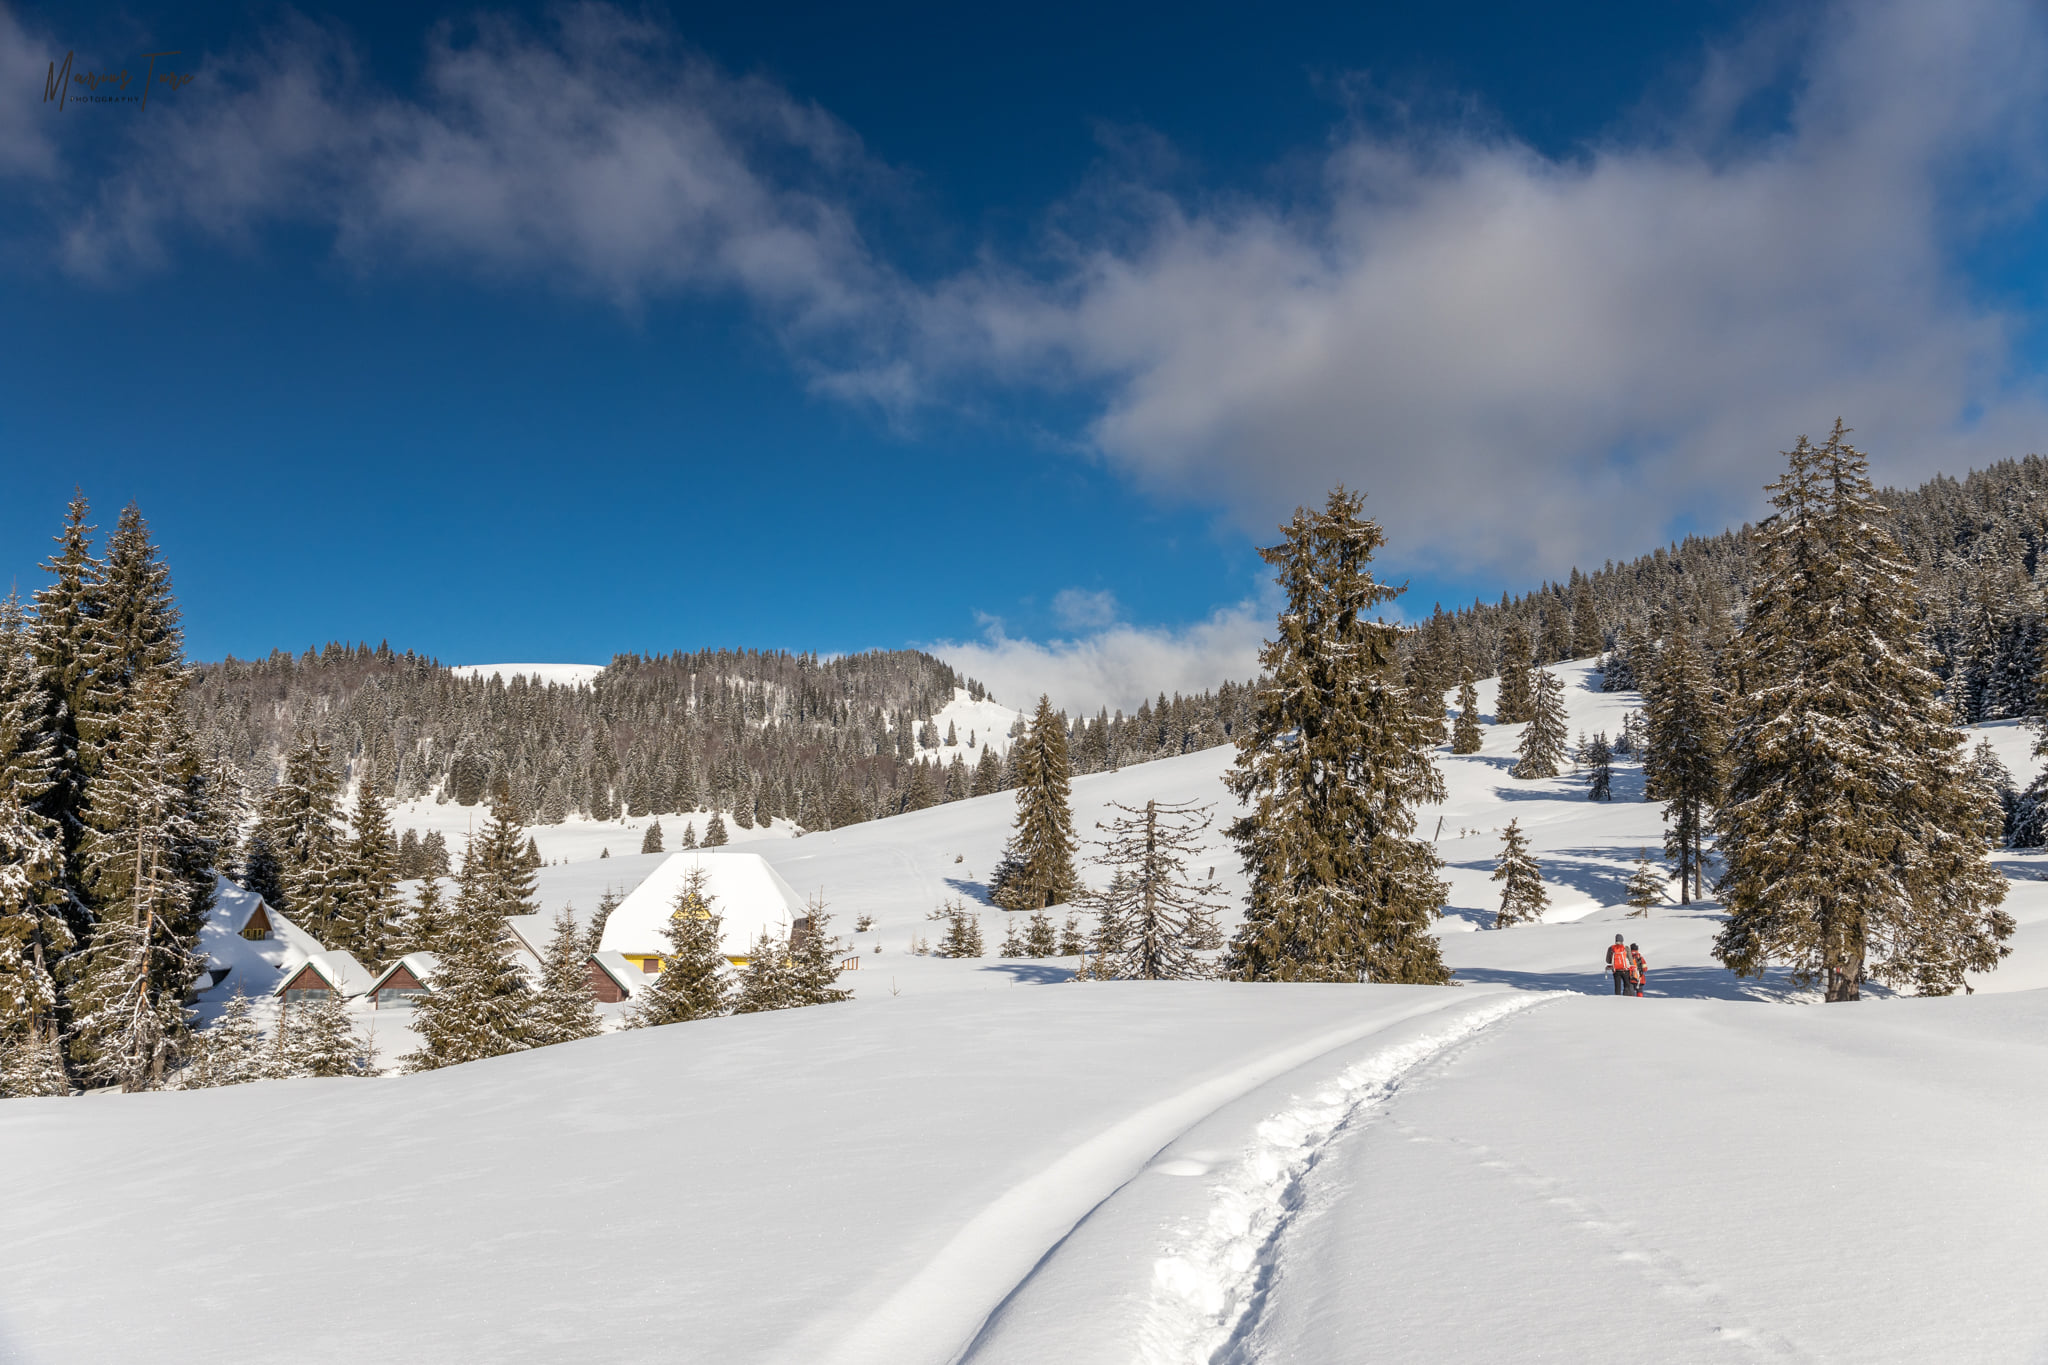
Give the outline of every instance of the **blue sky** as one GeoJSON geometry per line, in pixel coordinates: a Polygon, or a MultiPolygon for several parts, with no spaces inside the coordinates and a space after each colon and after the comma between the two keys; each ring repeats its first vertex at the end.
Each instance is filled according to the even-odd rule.
{"type": "Polygon", "coordinates": [[[933,643],[1011,700],[1044,686],[1074,706],[1243,676],[1270,611],[1255,550],[1284,512],[1342,480],[1371,494],[1411,608],[1513,588],[1753,514],[1778,449],[1846,414],[1886,475],[1905,481],[2041,447],[2039,198],[2048,176],[2048,43],[2031,8],[1993,4],[1785,8],[1707,3],[1642,6],[1075,6],[964,15],[947,6],[285,10],[256,5],[0,7],[0,429],[0,574],[30,589],[74,483],[105,523],[138,500],[171,560],[197,658],[361,637],[461,660],[601,660],[614,651],[749,645],[828,651],[933,643]],[[174,47],[193,81],[141,108],[42,104],[51,59],[98,72],[174,47]]]}

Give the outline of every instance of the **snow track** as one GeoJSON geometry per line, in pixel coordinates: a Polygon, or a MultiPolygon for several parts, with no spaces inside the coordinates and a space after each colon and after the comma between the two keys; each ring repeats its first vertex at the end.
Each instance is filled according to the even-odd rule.
{"type": "Polygon", "coordinates": [[[1141,1331],[1138,1360],[1145,1365],[1205,1365],[1212,1361],[1239,1365],[1270,1273],[1273,1250],[1299,1207],[1301,1182],[1333,1139],[1362,1113],[1387,1101],[1407,1074],[1510,1016],[1555,998],[1556,992],[1495,1001],[1463,1015],[1448,1026],[1375,1053],[1347,1068],[1327,1085],[1259,1124],[1252,1144],[1214,1187],[1207,1221],[1187,1233],[1181,1247],[1156,1262],[1149,1316],[1141,1331]]]}
{"type": "MultiPolygon", "coordinates": [[[[1280,1049],[1152,1104],[1079,1144],[1008,1190],[968,1221],[921,1268],[895,1286],[879,1306],[852,1322],[836,1321],[801,1335],[780,1358],[809,1365],[910,1365],[955,1361],[968,1352],[990,1315],[1089,1214],[1139,1173],[1161,1150],[1220,1108],[1318,1058],[1408,1020],[1439,1013],[1456,1013],[1458,1021],[1428,1034],[1422,1042],[1393,1048],[1342,1073],[1363,1078],[1345,1090],[1358,1098],[1334,1122],[1369,1098],[1360,1088],[1379,1057],[1397,1058],[1384,1072],[1385,1084],[1417,1063],[1542,997],[1487,1000],[1473,1008],[1455,992],[1420,990],[1412,1008],[1374,1012],[1369,1019],[1280,1049]]],[[[1258,1163],[1269,1146],[1263,1134],[1246,1163],[1258,1163]]],[[[1279,1209],[1264,1225],[1278,1227],[1279,1209]]]]}

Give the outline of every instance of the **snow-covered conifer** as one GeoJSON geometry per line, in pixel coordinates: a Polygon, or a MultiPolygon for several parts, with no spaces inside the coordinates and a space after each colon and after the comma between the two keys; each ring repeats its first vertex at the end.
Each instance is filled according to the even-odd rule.
{"type": "Polygon", "coordinates": [[[366,771],[359,784],[352,822],[352,834],[343,850],[343,870],[330,946],[346,950],[366,964],[381,967],[389,956],[399,914],[397,852],[393,843],[388,816],[371,774],[366,771]]]}
{"type": "Polygon", "coordinates": [[[1546,669],[1539,668],[1533,671],[1531,714],[1519,745],[1519,761],[1512,771],[1513,777],[1530,780],[1557,776],[1563,766],[1568,735],[1568,720],[1563,698],[1562,682],[1546,669]]]}
{"type": "Polygon", "coordinates": [[[989,889],[995,903],[1007,910],[1036,910],[1070,900],[1080,887],[1072,865],[1075,845],[1070,793],[1071,772],[1065,723],[1042,694],[1027,734],[1010,750],[1017,764],[1015,825],[989,889]]]}
{"type": "Polygon", "coordinates": [[[1026,945],[1020,933],[1018,917],[1013,914],[1006,914],[1004,918],[1005,928],[1005,937],[998,949],[997,956],[1006,959],[1020,958],[1027,955],[1026,945]]]}
{"type": "Polygon", "coordinates": [[[608,886],[600,896],[586,931],[585,950],[588,955],[599,951],[605,926],[610,916],[622,900],[614,888],[608,886]]]}
{"type": "Polygon", "coordinates": [[[1026,925],[1023,936],[1023,955],[1032,958],[1046,958],[1056,956],[1058,952],[1057,930],[1051,918],[1041,909],[1032,912],[1026,925]]]}
{"type": "Polygon", "coordinates": [[[368,1057],[339,991],[330,990],[318,1001],[286,1006],[279,1024],[286,1037],[282,1075],[320,1078],[359,1077],[368,1074],[368,1057]]]}
{"type": "Polygon", "coordinates": [[[701,841],[701,846],[707,848],[723,846],[728,842],[729,837],[727,828],[720,812],[714,810],[710,815],[705,833],[701,841]]]}
{"type": "Polygon", "coordinates": [[[56,1020],[58,987],[52,971],[75,942],[65,910],[64,858],[59,825],[37,807],[55,783],[55,742],[41,724],[42,696],[18,597],[12,594],[0,602],[0,1048],[24,1048],[45,1041],[56,1020]]]}
{"type": "Polygon", "coordinates": [[[517,827],[501,806],[464,858],[457,895],[436,952],[438,961],[432,990],[414,1005],[413,1031],[422,1039],[421,1047],[401,1060],[409,1071],[424,1071],[527,1049],[536,1042],[536,997],[514,958],[511,938],[503,923],[508,914],[531,913],[531,871],[523,867],[517,853],[517,827]],[[521,878],[527,893],[520,897],[521,878]]]}
{"type": "Polygon", "coordinates": [[[1430,926],[1440,914],[1446,889],[1432,845],[1414,837],[1415,806],[1444,799],[1444,786],[1430,753],[1441,728],[1441,697],[1416,701],[1400,683],[1399,628],[1366,615],[1400,591],[1376,582],[1368,565],[1385,538],[1376,522],[1362,516],[1363,498],[1339,487],[1320,513],[1298,508],[1280,546],[1260,550],[1287,596],[1276,639],[1260,653],[1266,676],[1256,688],[1249,718],[1237,729],[1238,758],[1225,780],[1234,796],[1254,809],[1228,829],[1242,852],[1250,881],[1247,915],[1231,947],[1228,972],[1239,979],[1443,983],[1450,979],[1430,926]]]}
{"type": "Polygon", "coordinates": [[[1502,883],[1501,899],[1494,927],[1505,928],[1518,923],[1540,919],[1548,900],[1539,865],[1529,850],[1526,838],[1520,829],[1518,820],[1511,820],[1504,833],[1503,844],[1491,879],[1502,883]]]}
{"type": "Polygon", "coordinates": [[[1644,760],[1646,795],[1665,804],[1665,852],[1678,874],[1681,905],[1704,893],[1705,842],[1726,781],[1725,705],[1705,664],[1681,624],[1674,624],[1669,638],[1649,668],[1645,698],[1648,713],[1644,760]]]}
{"type": "Polygon", "coordinates": [[[947,926],[938,946],[939,955],[949,958],[973,958],[983,956],[985,950],[979,919],[969,911],[964,900],[957,897],[944,902],[927,917],[932,920],[944,922],[947,926]]]}
{"type": "Polygon", "coordinates": [[[1479,719],[1476,688],[1468,675],[1461,680],[1456,699],[1459,714],[1453,726],[1452,737],[1452,751],[1458,755],[1477,753],[1482,747],[1483,737],[1479,719]]]}
{"type": "Polygon", "coordinates": [[[739,974],[738,986],[733,999],[732,1012],[736,1014],[771,1011],[795,1007],[797,1003],[796,978],[791,966],[788,942],[775,937],[764,929],[757,937],[739,974]]]}
{"type": "Polygon", "coordinates": [[[0,1036],[0,1098],[55,1097],[70,1094],[71,1082],[65,1069],[61,1046],[57,1040],[54,1021],[0,1036]]]}
{"type": "Polygon", "coordinates": [[[1196,880],[1187,863],[1200,850],[1213,808],[1192,803],[1162,803],[1152,799],[1142,808],[1111,803],[1118,813],[1105,828],[1109,837],[1097,841],[1099,864],[1113,871],[1108,889],[1086,897],[1099,916],[1091,974],[1105,979],[1184,979],[1213,975],[1211,965],[1195,955],[1218,907],[1220,888],[1212,879],[1196,880]]]}
{"type": "Polygon", "coordinates": [[[1588,800],[1605,802],[1612,800],[1612,753],[1605,732],[1598,732],[1586,745],[1583,759],[1588,787],[1588,800]]]}
{"type": "MultiPolygon", "coordinates": [[[[821,892],[808,901],[806,931],[791,949],[790,966],[795,1002],[798,1007],[845,1002],[853,993],[837,985],[844,944],[831,930],[831,917],[821,892]]],[[[972,921],[974,956],[981,956],[979,919],[972,921]]]]}
{"type": "Polygon", "coordinates": [[[190,1063],[178,1080],[182,1088],[204,1088],[244,1083],[264,1078],[269,1072],[262,1028],[254,1016],[254,1005],[239,988],[216,1021],[193,1035],[190,1063]]]}
{"type": "Polygon", "coordinates": [[[649,1027],[718,1016],[731,1011],[731,989],[727,961],[720,948],[722,924],[714,896],[708,891],[708,875],[700,868],[692,868],[679,891],[669,925],[664,930],[671,947],[652,983],[642,989],[626,1019],[629,1027],[649,1027]]]}
{"type": "Polygon", "coordinates": [[[651,821],[644,834],[639,851],[644,854],[664,852],[663,832],[659,820],[651,821]]]}
{"type": "Polygon", "coordinates": [[[589,952],[583,931],[578,927],[571,912],[565,907],[554,917],[552,937],[543,956],[541,988],[536,1010],[536,1045],[542,1046],[594,1036],[602,1030],[602,1022],[590,984],[589,952]]]}
{"type": "Polygon", "coordinates": [[[1527,631],[1517,620],[1508,624],[1502,633],[1498,663],[1499,683],[1495,718],[1502,724],[1521,723],[1531,718],[1533,704],[1532,647],[1527,631]]]}
{"type": "Polygon", "coordinates": [[[1080,921],[1078,915],[1070,913],[1064,917],[1060,930],[1056,955],[1062,957],[1084,955],[1088,950],[1088,938],[1081,932],[1080,921]]]}
{"type": "Polygon", "coordinates": [[[1626,885],[1627,902],[1633,909],[1632,915],[1646,917],[1650,908],[1663,899],[1665,892],[1665,878],[1662,872],[1651,863],[1646,850],[1640,850],[1635,868],[1626,885]]]}
{"type": "Polygon", "coordinates": [[[261,817],[262,833],[280,868],[278,908],[323,942],[334,940],[348,879],[339,821],[339,779],[331,760],[331,749],[309,730],[287,757],[284,778],[266,797],[261,817]]]}
{"type": "Polygon", "coordinates": [[[1825,446],[1799,440],[1772,491],[1776,514],[1755,532],[1755,578],[1731,673],[1743,680],[1730,741],[1732,770],[1718,828],[1726,870],[1719,884],[1731,916],[1715,939],[1715,955],[1741,975],[1757,975],[1774,961],[1791,965],[1795,980],[1820,983],[1829,1001],[1857,1000],[1866,977],[1936,995],[1962,987],[1965,973],[1990,971],[2007,952],[2014,920],[2000,908],[2006,881],[1989,862],[1985,836],[1993,800],[1974,779],[1962,752],[1963,736],[1949,722],[1916,612],[1913,566],[1884,527],[1890,511],[1875,500],[1864,455],[1849,445],[1839,420],[1825,446]]]}

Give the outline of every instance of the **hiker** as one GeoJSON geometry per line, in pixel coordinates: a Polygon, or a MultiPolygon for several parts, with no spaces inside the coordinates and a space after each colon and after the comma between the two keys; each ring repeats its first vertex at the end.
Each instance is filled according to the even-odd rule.
{"type": "Polygon", "coordinates": [[[1635,943],[1628,944],[1634,983],[1634,993],[1638,998],[1643,997],[1647,974],[1646,960],[1635,943]]]}
{"type": "Polygon", "coordinates": [[[1613,977],[1613,994],[1626,995],[1633,993],[1632,971],[1633,967],[1629,948],[1623,934],[1616,934],[1614,943],[1608,950],[1606,960],[1613,977]]]}

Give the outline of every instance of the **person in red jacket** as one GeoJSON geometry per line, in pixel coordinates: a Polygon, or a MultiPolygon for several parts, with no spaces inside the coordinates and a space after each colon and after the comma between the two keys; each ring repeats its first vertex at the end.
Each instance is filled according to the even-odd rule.
{"type": "Polygon", "coordinates": [[[1613,992],[1617,995],[1631,994],[1633,990],[1630,950],[1623,934],[1617,934],[1613,944],[1608,950],[1606,959],[1607,965],[1613,976],[1613,992]]]}
{"type": "Polygon", "coordinates": [[[1631,962],[1631,973],[1634,985],[1634,994],[1639,998],[1643,996],[1646,982],[1647,968],[1646,961],[1636,944],[1632,943],[1628,945],[1631,962]]]}

